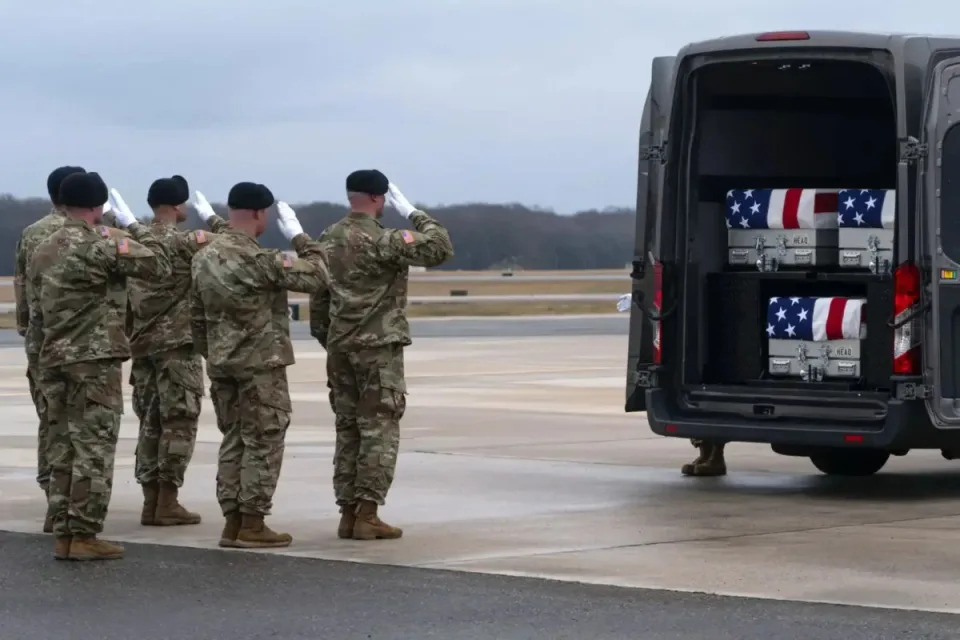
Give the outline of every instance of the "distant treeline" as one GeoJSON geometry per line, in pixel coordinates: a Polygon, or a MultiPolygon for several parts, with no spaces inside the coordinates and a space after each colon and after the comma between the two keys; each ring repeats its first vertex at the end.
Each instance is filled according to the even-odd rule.
{"type": "MultiPolygon", "coordinates": [[[[450,231],[456,256],[442,269],[480,270],[510,267],[530,269],[603,269],[620,268],[630,261],[633,251],[634,211],[621,209],[590,210],[571,215],[561,215],[520,205],[503,205],[478,203],[428,208],[428,212],[442,222],[450,231]]],[[[22,199],[0,194],[0,275],[13,275],[16,242],[23,228],[49,212],[49,200],[36,198],[22,199]]],[[[306,232],[315,237],[348,212],[344,206],[322,201],[304,205],[292,203],[306,232]]],[[[287,249],[289,245],[273,223],[260,240],[262,246],[287,249]]],[[[389,227],[411,227],[409,223],[388,208],[382,222],[389,227]]],[[[190,218],[183,226],[187,228],[201,228],[201,223],[191,208],[190,218]]],[[[225,205],[213,204],[218,213],[225,216],[225,205]]],[[[137,214],[147,205],[130,203],[137,214]]]]}

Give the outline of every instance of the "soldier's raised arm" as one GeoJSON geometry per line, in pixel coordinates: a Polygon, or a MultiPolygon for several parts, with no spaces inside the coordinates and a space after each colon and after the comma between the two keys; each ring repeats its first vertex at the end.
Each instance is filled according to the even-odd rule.
{"type": "Polygon", "coordinates": [[[199,216],[202,220],[214,234],[222,233],[229,228],[229,223],[224,219],[216,214],[206,197],[200,191],[195,191],[195,201],[193,205],[199,216]]]}
{"type": "Polygon", "coordinates": [[[411,221],[417,230],[413,231],[397,229],[388,230],[380,239],[378,248],[382,260],[402,266],[416,266],[433,267],[449,260],[454,254],[452,242],[448,231],[435,219],[423,211],[416,209],[392,182],[388,191],[388,200],[401,215],[411,221]]]}
{"type": "Polygon", "coordinates": [[[330,309],[331,297],[329,289],[325,289],[324,291],[310,296],[309,301],[309,321],[310,335],[318,340],[322,347],[326,349],[326,340],[330,325],[330,309]]]}
{"type": "Polygon", "coordinates": [[[107,227],[103,227],[101,232],[106,241],[103,248],[105,258],[110,266],[119,274],[134,278],[159,280],[169,277],[172,272],[171,262],[161,242],[154,236],[146,225],[139,224],[131,211],[117,191],[114,188],[111,192],[116,202],[115,214],[118,225],[125,231],[118,234],[111,233],[107,227]]]}
{"type": "Polygon", "coordinates": [[[319,294],[327,290],[330,280],[330,275],[319,243],[310,238],[303,230],[293,210],[284,202],[278,202],[278,226],[285,237],[290,241],[297,253],[296,259],[281,251],[269,250],[261,251],[257,257],[260,274],[264,285],[296,292],[319,294]]]}

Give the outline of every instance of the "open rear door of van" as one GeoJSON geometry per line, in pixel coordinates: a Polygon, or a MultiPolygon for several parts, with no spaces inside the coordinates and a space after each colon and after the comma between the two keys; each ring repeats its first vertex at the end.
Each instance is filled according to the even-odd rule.
{"type": "MultiPolygon", "coordinates": [[[[925,218],[924,248],[930,257],[930,312],[924,323],[923,367],[927,406],[932,422],[941,429],[960,429],[960,125],[960,56],[938,62],[933,72],[931,92],[927,96],[925,129],[920,151],[923,185],[920,194],[923,204],[920,210],[925,218]]],[[[902,345],[895,345],[895,355],[902,345]]]]}
{"type": "Polygon", "coordinates": [[[673,92],[675,56],[655,57],[652,62],[651,81],[641,120],[639,147],[635,240],[635,253],[633,261],[629,336],[625,412],[646,410],[646,391],[656,379],[651,371],[655,364],[653,341],[657,333],[657,324],[650,319],[649,314],[654,311],[656,261],[659,254],[657,231],[660,227],[657,217],[663,198],[663,166],[666,161],[667,139],[673,92]]]}

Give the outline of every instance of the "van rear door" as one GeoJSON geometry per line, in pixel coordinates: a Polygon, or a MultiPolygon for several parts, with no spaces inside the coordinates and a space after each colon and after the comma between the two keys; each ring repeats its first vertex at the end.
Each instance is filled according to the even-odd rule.
{"type": "MultiPolygon", "coordinates": [[[[923,323],[924,333],[923,365],[925,382],[929,386],[926,403],[932,422],[941,429],[960,429],[960,125],[960,57],[952,57],[937,64],[933,71],[930,92],[926,97],[925,126],[920,151],[923,187],[920,191],[922,202],[920,210],[925,218],[925,253],[930,256],[930,312],[923,323]]],[[[910,344],[895,344],[895,355],[910,348],[910,344]]]]}
{"type": "Polygon", "coordinates": [[[635,226],[635,249],[631,277],[633,303],[630,310],[625,412],[644,411],[646,407],[646,389],[652,384],[651,369],[655,366],[653,344],[657,326],[648,316],[653,309],[655,286],[655,263],[659,254],[657,231],[662,226],[657,219],[661,212],[664,169],[666,160],[668,132],[673,93],[675,56],[653,58],[650,85],[641,120],[639,148],[636,217],[635,226]]]}

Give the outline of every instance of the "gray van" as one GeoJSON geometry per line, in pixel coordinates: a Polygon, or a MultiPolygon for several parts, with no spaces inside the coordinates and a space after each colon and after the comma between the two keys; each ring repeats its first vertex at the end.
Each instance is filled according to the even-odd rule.
{"type": "Polygon", "coordinates": [[[769,443],[778,454],[809,457],[822,473],[865,476],[880,471],[891,455],[904,455],[911,449],[940,449],[946,459],[960,458],[960,127],[960,38],[842,32],[793,31],[732,36],[688,45],[675,56],[655,58],[640,130],[636,231],[625,411],[646,411],[651,430],[663,436],[713,441],[769,443]]]}

